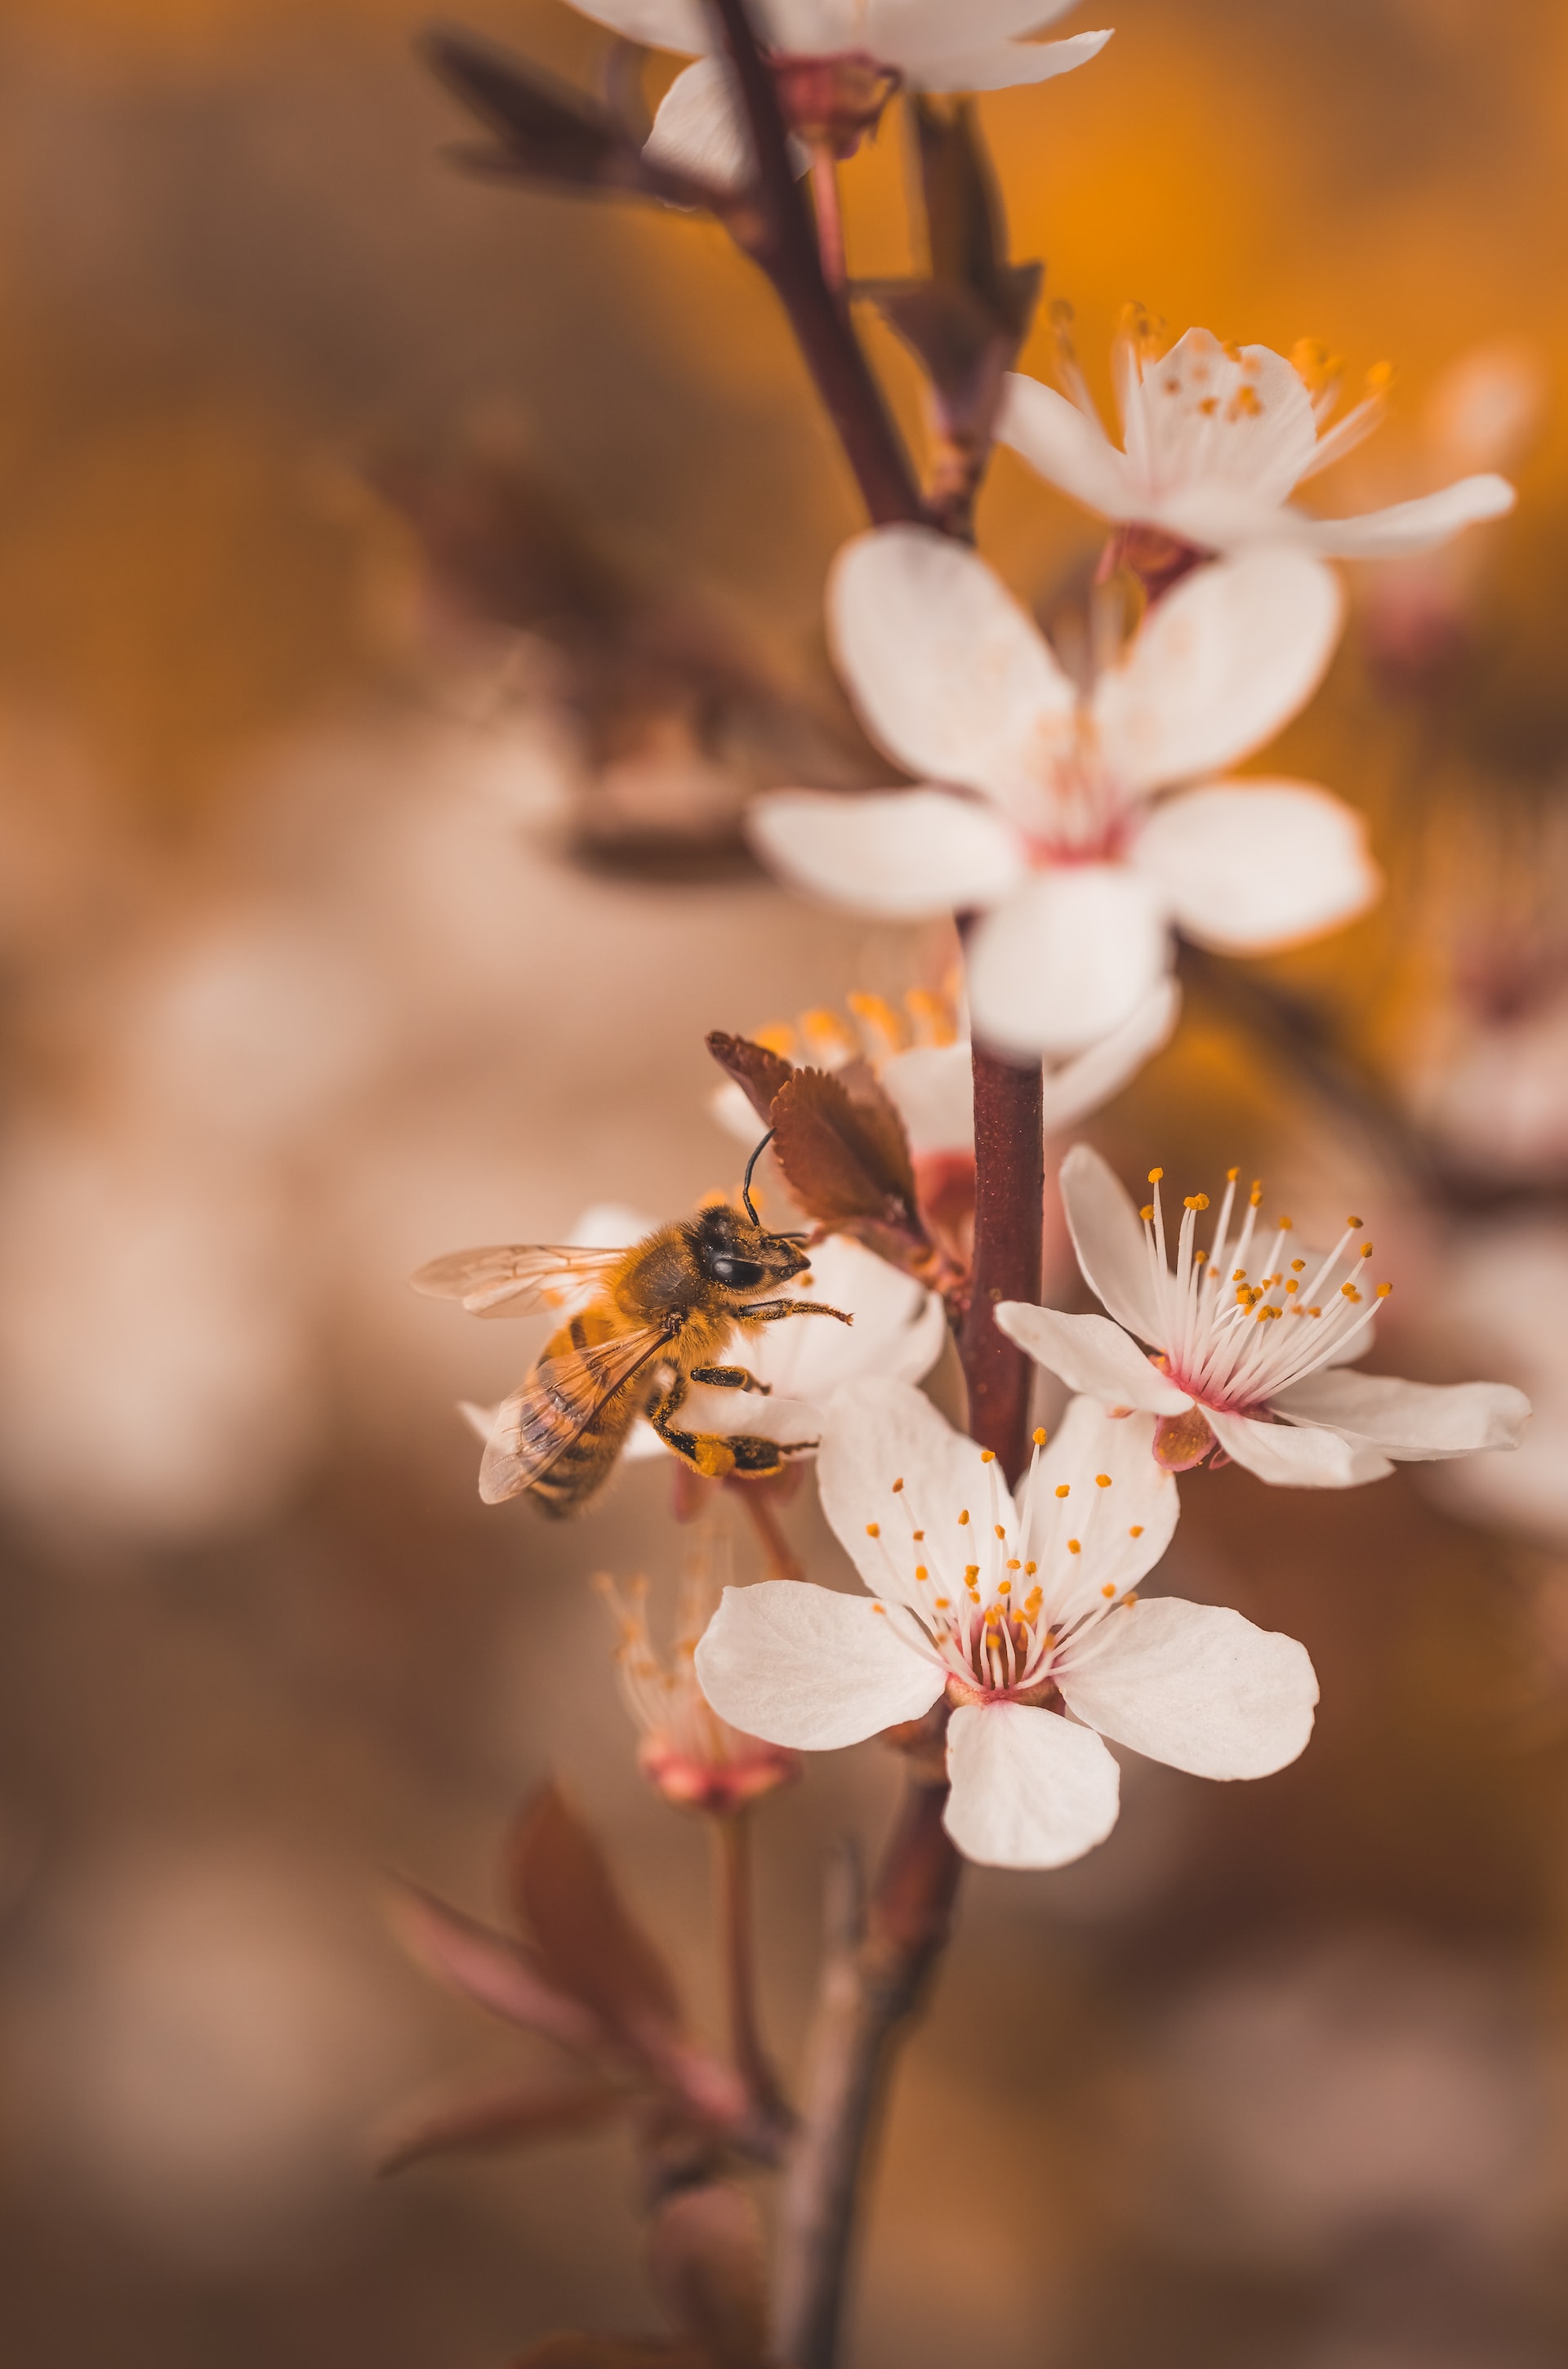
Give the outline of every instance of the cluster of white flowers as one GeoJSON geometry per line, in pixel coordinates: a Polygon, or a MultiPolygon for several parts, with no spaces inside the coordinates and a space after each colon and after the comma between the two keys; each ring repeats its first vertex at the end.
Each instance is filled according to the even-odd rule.
{"type": "MultiPolygon", "coordinates": [[[[752,802],[751,844],[779,877],[833,907],[887,921],[958,923],[963,980],[949,1005],[855,1003],[857,1029],[822,1013],[769,1036],[764,1054],[830,1070],[866,1063],[883,1122],[909,1140],[900,1207],[956,1161],[975,1178],[974,1057],[1043,1070],[1045,1132],[1076,1127],[1162,1047],[1176,1023],[1175,943],[1253,956],[1323,937],[1368,911],[1382,885],[1357,812],[1316,783],[1236,774],[1310,701],[1336,654],[1346,605],[1332,560],[1416,559],[1513,507],[1513,487],[1490,470],[1356,518],[1311,516],[1292,497],[1372,431],[1387,405],[1386,370],[1337,418],[1344,368],[1306,341],[1289,357],[1192,328],[1173,341],[1132,306],[1111,353],[1120,441],[1108,434],[1056,307],[1056,386],[995,366],[986,429],[1111,530],[1082,633],[1059,649],[976,549],[932,523],[881,524],[839,553],[826,589],[830,649],[867,734],[910,781],[864,795],[777,790],[752,802]],[[1111,583],[1136,586],[1136,625],[1111,583]]],[[[1318,1685],[1304,1648],[1222,1608],[1139,1595],[1174,1532],[1180,1472],[1234,1462],[1267,1483],[1335,1489],[1379,1480],[1400,1460],[1432,1461],[1517,1447],[1530,1407],[1518,1390],[1482,1381],[1444,1388],[1353,1372],[1389,1292],[1356,1215],[1329,1248],[1309,1250],[1232,1168],[1217,1196],[1188,1195],[1171,1242],[1157,1166],[1140,1209],[1097,1154],[1080,1144],[1061,1165],[1061,1201],[1081,1268],[1104,1316],[1002,1299],[996,1326],[1077,1395],[1013,1495],[994,1454],[951,1426],[921,1390],[972,1281],[956,1253],[941,1297],[821,1221],[795,1296],[816,1288],[854,1325],[775,1326],[752,1359],[764,1396],[692,1382],[683,1421],[815,1448],[822,1508],[869,1593],[858,1596],[786,1578],[726,1591],[692,1658],[697,1684],[660,1673],[637,1611],[625,1632],[637,1714],[695,1799],[712,1711],[727,1741],[715,1761],[840,1746],[910,1724],[947,1760],[949,1834],[969,1858],[1009,1867],[1058,1867],[1104,1839],[1118,1814],[1116,1744],[1213,1780],[1264,1777],[1297,1757],[1310,1735],[1318,1685]]],[[[1107,32],[1042,41],[1060,0],[754,0],[750,107],[769,74],[797,166],[815,174],[827,284],[842,280],[832,170],[876,126],[895,91],[976,92],[1044,81],[1095,56],[1107,32]]],[[[719,12],[701,0],[578,0],[586,14],[629,40],[692,57],[659,107],[646,154],[716,204],[752,176],[748,119],[719,12]]],[[[578,1239],[605,1246],[635,1240],[650,1221],[596,1212],[578,1239]]],[[[724,1091],[717,1115],[755,1140],[752,1077],[724,1091]]],[[[632,1452],[664,1452],[646,1422],[632,1452]]]]}

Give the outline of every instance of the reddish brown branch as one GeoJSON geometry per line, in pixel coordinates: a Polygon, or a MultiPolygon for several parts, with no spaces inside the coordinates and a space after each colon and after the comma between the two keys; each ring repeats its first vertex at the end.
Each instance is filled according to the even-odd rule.
{"type": "Polygon", "coordinates": [[[795,177],[773,81],[742,0],[712,0],[736,74],[751,141],[757,176],[755,209],[738,209],[727,218],[731,233],[767,275],[786,311],[799,349],[822,397],[874,523],[921,522],[923,513],[917,482],[882,395],[853,330],[843,299],[828,287],[805,195],[795,177]]]}
{"type": "Polygon", "coordinates": [[[1043,1137],[1041,1067],[1015,1067],[977,1048],[973,1058],[976,1166],[975,1245],[971,1302],[959,1345],[969,1397],[969,1427],[976,1439],[994,1451],[1010,1481],[1015,1482],[1027,1459],[1032,1365],[1026,1355],[997,1330],[991,1311],[1001,1300],[1039,1301],[1042,1283],[1043,1137]]]}

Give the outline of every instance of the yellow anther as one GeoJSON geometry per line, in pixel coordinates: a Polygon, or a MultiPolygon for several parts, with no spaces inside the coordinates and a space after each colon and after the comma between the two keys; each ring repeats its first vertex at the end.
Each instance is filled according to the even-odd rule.
{"type": "Polygon", "coordinates": [[[1184,1201],[1184,1207],[1189,1211],[1201,1212],[1207,1210],[1209,1205],[1208,1196],[1201,1193],[1196,1196],[1186,1196],[1184,1201]]]}
{"type": "Polygon", "coordinates": [[[755,1041],[782,1058],[791,1058],[796,1047],[796,1036],[794,1028],[787,1024],[780,1023],[769,1024],[753,1032],[755,1041]]]}
{"type": "Polygon", "coordinates": [[[1300,1258],[1291,1261],[1291,1266],[1293,1273],[1299,1274],[1303,1271],[1306,1262],[1300,1258]]]}
{"type": "Polygon", "coordinates": [[[1114,1598],[1116,1590],[1114,1584],[1108,1582],[1103,1585],[1101,1591],[1103,1596],[1107,1599],[1114,1598]]]}
{"type": "Polygon", "coordinates": [[[1276,1220],[1278,1230],[1293,1230],[1293,1221],[1289,1216],[1282,1214],[1276,1220]]]}
{"type": "Polygon", "coordinates": [[[1056,1485],[1055,1494],[1058,1499],[1065,1499],[1070,1494],[1070,1484],[1064,1483],[1056,1485]]]}
{"type": "Polygon", "coordinates": [[[1380,1299],[1390,1296],[1393,1288],[1392,1283],[1384,1281],[1376,1287],[1375,1297],[1380,1299]]]}
{"type": "Polygon", "coordinates": [[[885,1615],[887,1608],[885,1605],[879,1602],[874,1602],[872,1608],[876,1613],[885,1615]]]}
{"type": "Polygon", "coordinates": [[[1299,1278],[1293,1277],[1285,1282],[1284,1288],[1288,1294],[1293,1294],[1299,1292],[1300,1287],[1299,1278]]]}
{"type": "Polygon", "coordinates": [[[1371,396],[1387,396],[1397,376],[1396,367],[1391,362],[1384,360],[1371,366],[1367,373],[1365,383],[1367,394],[1371,396]]]}
{"type": "Polygon", "coordinates": [[[1151,1223],[1154,1216],[1153,1204],[1144,1206],[1140,1210],[1139,1214],[1141,1220],[1146,1223],[1151,1223]]]}
{"type": "Polygon", "coordinates": [[[980,1459],[983,1464],[988,1464],[995,1460],[995,1453],[988,1448],[981,1448],[980,1453],[980,1459]]]}
{"type": "Polygon", "coordinates": [[[994,1534],[999,1540],[1004,1540],[1006,1535],[1004,1527],[999,1524],[994,1526],[994,1534]]]}
{"type": "Polygon", "coordinates": [[[1261,1182],[1254,1180],[1250,1194],[1250,1206],[1255,1207],[1261,1205],[1263,1195],[1261,1182]]]}
{"type": "Polygon", "coordinates": [[[1008,1559],[1005,1566],[1008,1571],[1018,1571],[1023,1567],[1019,1559],[1008,1559]]]}
{"type": "Polygon", "coordinates": [[[915,1567],[914,1576],[918,1582],[925,1582],[929,1577],[928,1568],[922,1564],[915,1567]]]}
{"type": "Polygon", "coordinates": [[[1129,1528],[1128,1536],[1135,1539],[1142,1536],[1144,1531],[1144,1525],[1134,1525],[1129,1528]]]}
{"type": "Polygon", "coordinates": [[[865,1526],[866,1536],[875,1539],[880,1537],[880,1525],[872,1521],[865,1526]]]}
{"type": "Polygon", "coordinates": [[[1156,1184],[1162,1180],[1165,1173],[1162,1167],[1153,1167],[1148,1173],[1148,1181],[1151,1184],[1156,1184]]]}
{"type": "Polygon", "coordinates": [[[1104,1473],[1100,1473],[1095,1476],[1096,1485],[1102,1488],[1107,1488],[1112,1485],[1112,1476],[1104,1473]]]}
{"type": "Polygon", "coordinates": [[[889,1041],[894,1050],[901,1048],[904,1039],[904,1031],[898,1016],[888,1002],[880,995],[851,992],[846,998],[848,1007],[857,1020],[875,1034],[880,1034],[889,1041]]]}
{"type": "Polygon", "coordinates": [[[1082,1542],[1075,1539],[1070,1539],[1067,1542],[1068,1552],[1078,1555],[1082,1551],[1082,1542]]]}
{"type": "Polygon", "coordinates": [[[1353,1284],[1347,1282],[1341,1287],[1342,1295],[1354,1303],[1359,1303],[1362,1296],[1353,1284]]]}
{"type": "Polygon", "coordinates": [[[1036,1448],[1043,1448],[1047,1442],[1047,1435],[1045,1429],[1041,1427],[1036,1427],[1032,1434],[1033,1443],[1036,1448]]]}
{"type": "Polygon", "coordinates": [[[1010,1580],[1004,1580],[997,1584],[999,1596],[1005,1596],[1009,1595],[1011,1591],[1012,1584],[1010,1580]]]}
{"type": "Polygon", "coordinates": [[[969,1525],[970,1517],[968,1509],[962,1509],[957,1518],[958,1524],[961,1527],[969,1525]]]}
{"type": "Polygon", "coordinates": [[[979,1566],[977,1562],[966,1566],[964,1576],[967,1585],[972,1585],[979,1576],[979,1566]]]}
{"type": "Polygon", "coordinates": [[[1320,1318],[1322,1313],[1322,1308],[1318,1306],[1309,1306],[1305,1311],[1310,1317],[1320,1318]]]}
{"type": "Polygon", "coordinates": [[[1368,1259],[1373,1255],[1374,1247],[1368,1241],[1360,1246],[1359,1254],[1363,1259],[1368,1259]]]}
{"type": "Polygon", "coordinates": [[[1237,1180],[1239,1173],[1239,1169],[1233,1166],[1227,1170],[1227,1183],[1233,1183],[1237,1180]]]}
{"type": "Polygon", "coordinates": [[[1233,1283],[1240,1284],[1245,1280],[1246,1273],[1245,1269],[1238,1269],[1233,1272],[1231,1279],[1233,1283]]]}
{"type": "Polygon", "coordinates": [[[933,1599],[934,1608],[944,1610],[950,1608],[950,1599],[945,1596],[938,1596],[933,1599]]]}
{"type": "Polygon", "coordinates": [[[1026,1576],[1034,1576],[1037,1570],[1037,1563],[1033,1560],[1025,1562],[1024,1568],[1026,1576]]]}
{"type": "Polygon", "coordinates": [[[925,1536],[924,1528],[914,1528],[911,1533],[911,1538],[914,1542],[923,1542],[925,1536]]]}
{"type": "Polygon", "coordinates": [[[905,1484],[903,1478],[898,1478],[892,1483],[892,1494],[899,1494],[904,1488],[905,1484]]]}
{"type": "Polygon", "coordinates": [[[1136,1592],[1130,1592],[1122,1598],[1124,1608],[1133,1607],[1139,1600],[1136,1592]]]}
{"type": "Polygon", "coordinates": [[[1358,1216],[1352,1215],[1347,1217],[1346,1221],[1347,1230],[1357,1230],[1361,1229],[1365,1221],[1358,1216]]]}

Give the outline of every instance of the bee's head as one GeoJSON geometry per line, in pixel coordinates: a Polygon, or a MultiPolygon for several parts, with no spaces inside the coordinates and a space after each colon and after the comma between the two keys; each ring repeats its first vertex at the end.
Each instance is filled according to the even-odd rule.
{"type": "Polygon", "coordinates": [[[692,1225],[692,1248],[700,1267],[708,1280],[724,1289],[750,1295],[779,1287],[805,1272],[810,1261],[796,1244],[762,1228],[759,1223],[727,1205],[716,1205],[702,1212],[692,1225]]]}

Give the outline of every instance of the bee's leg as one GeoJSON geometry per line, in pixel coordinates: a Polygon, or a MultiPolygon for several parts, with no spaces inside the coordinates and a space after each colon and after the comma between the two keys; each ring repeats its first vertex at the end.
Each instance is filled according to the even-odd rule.
{"type": "Polygon", "coordinates": [[[847,1325],[853,1322],[853,1315],[824,1304],[782,1299],[750,1304],[744,1310],[744,1320],[772,1322],[804,1314],[818,1313],[833,1317],[847,1325]]]}
{"type": "Polygon", "coordinates": [[[692,1381],[712,1387],[751,1391],[762,1394],[771,1394],[773,1386],[761,1381],[745,1368],[738,1366],[709,1366],[692,1368],[689,1378],[692,1381]]]}
{"type": "Polygon", "coordinates": [[[782,1470],[788,1458],[817,1443],[784,1444],[754,1436],[705,1434],[677,1428],[673,1419],[686,1395],[686,1378],[680,1377],[648,1407],[648,1420],[661,1439],[676,1454],[706,1478],[755,1477],[782,1470]]]}

